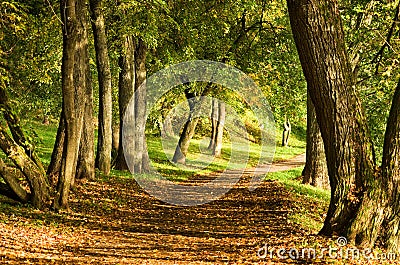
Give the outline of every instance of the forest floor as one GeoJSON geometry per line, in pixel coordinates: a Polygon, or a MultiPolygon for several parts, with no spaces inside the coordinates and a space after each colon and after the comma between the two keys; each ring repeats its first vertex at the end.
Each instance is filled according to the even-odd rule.
{"type": "MultiPolygon", "coordinates": [[[[34,210],[28,206],[17,204],[0,197],[0,264],[7,264],[352,264],[367,264],[356,260],[335,259],[321,248],[335,247],[335,240],[317,236],[317,230],[306,229],[292,218],[293,214],[307,212],[309,217],[322,224],[323,214],[327,206],[294,193],[278,181],[266,180],[255,191],[248,191],[246,184],[252,173],[247,172],[238,184],[220,199],[204,205],[185,207],[168,205],[150,196],[141,189],[133,178],[114,176],[80,183],[71,195],[71,205],[72,213],[58,213],[34,210]],[[303,248],[316,248],[317,258],[299,257],[292,259],[288,257],[289,249],[296,250],[301,254],[303,248]],[[286,259],[279,258],[278,249],[285,249],[285,253],[281,252],[286,259]]],[[[304,156],[298,156],[288,161],[279,162],[273,165],[272,170],[286,170],[304,164],[304,156]]]]}

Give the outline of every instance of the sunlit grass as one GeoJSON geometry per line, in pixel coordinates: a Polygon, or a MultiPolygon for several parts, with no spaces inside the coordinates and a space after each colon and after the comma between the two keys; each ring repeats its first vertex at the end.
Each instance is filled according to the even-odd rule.
{"type": "Polygon", "coordinates": [[[280,172],[269,173],[265,179],[277,181],[283,184],[287,190],[291,191],[294,197],[295,204],[299,209],[289,214],[289,220],[305,229],[314,233],[318,232],[322,227],[323,218],[322,217],[325,212],[325,208],[329,205],[330,197],[330,191],[325,189],[319,188],[306,184],[302,184],[300,177],[304,168],[301,167],[280,172]],[[304,200],[311,204],[315,205],[315,211],[311,212],[307,209],[309,208],[302,205],[304,200]]]}

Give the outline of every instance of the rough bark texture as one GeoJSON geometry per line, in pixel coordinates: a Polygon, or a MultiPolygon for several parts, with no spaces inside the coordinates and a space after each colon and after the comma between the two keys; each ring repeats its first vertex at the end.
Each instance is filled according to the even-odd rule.
{"type": "MultiPolygon", "coordinates": [[[[31,158],[26,154],[24,149],[15,142],[8,134],[2,126],[0,126],[0,147],[7,156],[16,166],[20,170],[27,180],[29,184],[31,192],[31,201],[33,206],[39,209],[42,209],[46,207],[49,200],[49,186],[47,181],[46,176],[43,172],[31,158]]],[[[3,174],[5,173],[3,170],[3,174]]]]}
{"type": "Polygon", "coordinates": [[[103,11],[102,12],[103,0],[90,0],[90,4],[92,23],[92,27],[95,41],[94,42],[95,46],[99,88],[99,110],[98,119],[99,123],[98,130],[98,138],[96,160],[96,166],[103,174],[108,175],[110,174],[111,164],[112,140],[112,91],[111,74],[108,54],[107,41],[103,11]]]}
{"type": "Polygon", "coordinates": [[[27,139],[20,125],[19,119],[17,115],[15,115],[9,102],[7,94],[4,88],[0,88],[0,109],[6,121],[14,141],[25,150],[25,152],[37,165],[42,172],[42,173],[46,173],[42,163],[37,155],[34,151],[31,144],[27,139]]]}
{"type": "Polygon", "coordinates": [[[329,188],[329,183],[328,172],[323,141],[317,121],[315,111],[315,109],[309,96],[308,95],[307,102],[307,130],[306,143],[307,141],[306,150],[306,163],[302,174],[303,178],[303,184],[309,184],[316,187],[325,188],[329,188]]]}
{"type": "Polygon", "coordinates": [[[382,174],[384,181],[384,187],[387,187],[387,191],[389,199],[388,202],[388,208],[387,212],[389,212],[384,224],[385,235],[384,236],[384,240],[389,251],[393,251],[400,254],[400,217],[398,213],[400,206],[400,189],[399,185],[400,181],[400,79],[393,98],[393,99],[386,130],[383,153],[382,166],[382,174]]]}
{"type": "Polygon", "coordinates": [[[218,104],[218,117],[216,134],[214,150],[213,151],[213,155],[216,157],[220,157],[221,155],[223,138],[223,134],[225,121],[225,117],[226,113],[225,108],[225,104],[223,101],[219,101],[218,104]]]}
{"type": "Polygon", "coordinates": [[[5,195],[12,198],[12,199],[25,203],[29,201],[30,200],[30,196],[31,194],[29,193],[20,185],[19,180],[19,171],[18,173],[14,170],[11,169],[7,167],[3,160],[0,157],[0,177],[2,177],[7,185],[7,189],[2,189],[2,191],[6,191],[6,193],[2,193],[5,195]]]}
{"type": "Polygon", "coordinates": [[[329,235],[336,234],[346,235],[350,224],[353,220],[362,200],[366,188],[366,184],[374,179],[374,168],[375,164],[372,147],[363,111],[353,83],[351,69],[344,45],[344,37],[337,1],[295,0],[287,0],[290,19],[293,33],[300,59],[307,82],[309,93],[316,110],[316,115],[324,143],[331,187],[331,201],[321,234],[329,235]]]}
{"type": "Polygon", "coordinates": [[[77,76],[83,71],[79,71],[75,68],[83,65],[77,65],[76,58],[76,54],[83,54],[79,50],[87,48],[87,39],[79,38],[84,36],[84,27],[85,23],[80,20],[86,15],[84,0],[61,0],[60,4],[61,16],[63,23],[63,48],[62,71],[62,83],[63,109],[66,125],[66,131],[62,161],[61,166],[61,171],[54,200],[53,206],[55,210],[68,209],[68,199],[70,188],[73,183],[76,172],[80,143],[83,125],[84,112],[86,101],[86,92],[85,88],[86,80],[82,81],[85,76],[77,76]]]}
{"type": "Polygon", "coordinates": [[[82,131],[78,160],[77,171],[75,179],[95,179],[95,144],[94,126],[93,103],[93,92],[89,58],[88,37],[88,30],[89,26],[88,17],[88,10],[82,7],[80,16],[82,32],[78,37],[82,42],[81,48],[77,50],[75,67],[76,71],[76,85],[83,87],[85,95],[84,117],[83,118],[84,121],[82,131]]]}
{"type": "Polygon", "coordinates": [[[134,63],[134,54],[135,48],[134,41],[132,36],[126,36],[123,43],[122,52],[119,59],[119,65],[120,69],[119,78],[119,85],[118,83],[119,91],[119,119],[120,117],[119,143],[118,154],[115,163],[115,168],[119,170],[127,170],[129,169],[126,162],[123,148],[122,129],[124,125],[123,121],[125,112],[131,98],[132,98],[134,91],[135,74],[134,63]]]}

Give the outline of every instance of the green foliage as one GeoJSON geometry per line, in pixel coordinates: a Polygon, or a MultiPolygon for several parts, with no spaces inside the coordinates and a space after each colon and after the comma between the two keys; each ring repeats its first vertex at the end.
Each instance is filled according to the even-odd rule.
{"type": "Polygon", "coordinates": [[[367,116],[369,126],[376,151],[378,160],[381,159],[386,122],[391,104],[392,96],[400,75],[400,63],[398,53],[400,46],[398,39],[399,26],[394,23],[395,12],[399,1],[342,1],[343,10],[342,15],[344,25],[346,40],[352,64],[357,81],[357,87],[360,91],[367,116]]]}

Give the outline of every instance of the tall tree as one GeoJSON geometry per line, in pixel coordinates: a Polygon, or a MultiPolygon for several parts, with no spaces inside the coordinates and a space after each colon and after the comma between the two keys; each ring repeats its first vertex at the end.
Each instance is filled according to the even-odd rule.
{"type": "Polygon", "coordinates": [[[95,45],[99,87],[99,110],[98,119],[99,123],[98,136],[96,160],[96,166],[104,175],[109,175],[111,167],[112,135],[112,79],[108,54],[107,41],[103,9],[103,0],[90,0],[90,7],[91,13],[93,34],[95,39],[94,43],[95,45]]]}
{"type": "Polygon", "coordinates": [[[311,98],[316,109],[318,123],[320,127],[325,149],[331,188],[331,200],[324,226],[320,233],[328,235],[337,234],[345,235],[352,241],[359,245],[372,247],[379,237],[384,239],[384,243],[389,250],[399,253],[400,247],[398,243],[399,227],[398,211],[399,207],[398,187],[400,150],[399,146],[400,126],[399,110],[400,94],[398,85],[392,101],[392,106],[387,123],[381,172],[375,170],[375,162],[371,143],[361,103],[355,89],[354,82],[344,43],[342,26],[337,1],[326,1],[304,0],[300,1],[288,0],[288,7],[293,33],[311,98]]]}
{"type": "Polygon", "coordinates": [[[120,68],[118,85],[119,97],[118,95],[119,113],[119,124],[120,128],[119,133],[119,144],[118,153],[117,157],[115,161],[115,168],[119,170],[127,170],[129,169],[126,161],[123,148],[122,129],[124,125],[124,115],[127,108],[130,100],[134,93],[135,71],[134,59],[135,51],[135,45],[133,37],[130,35],[123,37],[121,52],[118,63],[120,68]]]}
{"type": "MultiPolygon", "coordinates": [[[[90,96],[91,90],[88,72],[89,67],[88,62],[88,54],[87,15],[86,2],[83,0],[60,0],[61,17],[63,24],[63,50],[62,73],[63,112],[65,123],[65,135],[60,174],[57,186],[57,191],[54,200],[53,206],[55,210],[69,209],[68,202],[69,191],[74,182],[77,173],[79,156],[81,156],[80,168],[87,166],[90,171],[91,161],[84,161],[88,154],[80,154],[80,145],[84,129],[84,117],[90,119],[85,123],[92,123],[92,117],[90,116],[91,106],[86,106],[92,104],[90,96]]],[[[90,149],[93,142],[90,142],[90,135],[84,134],[88,141],[85,142],[86,147],[90,149]]],[[[89,129],[84,130],[90,134],[89,129]]]]}
{"type": "Polygon", "coordinates": [[[225,121],[226,112],[225,107],[225,103],[222,101],[218,101],[218,118],[216,130],[215,145],[214,144],[213,155],[216,157],[220,157],[221,155],[223,138],[223,134],[225,121]]]}
{"type": "Polygon", "coordinates": [[[138,38],[135,50],[135,95],[135,129],[135,144],[134,165],[134,169],[135,173],[142,173],[150,171],[150,163],[147,150],[146,139],[145,135],[146,115],[146,85],[145,83],[147,70],[146,69],[146,58],[147,48],[144,42],[141,38],[138,38]]]}

